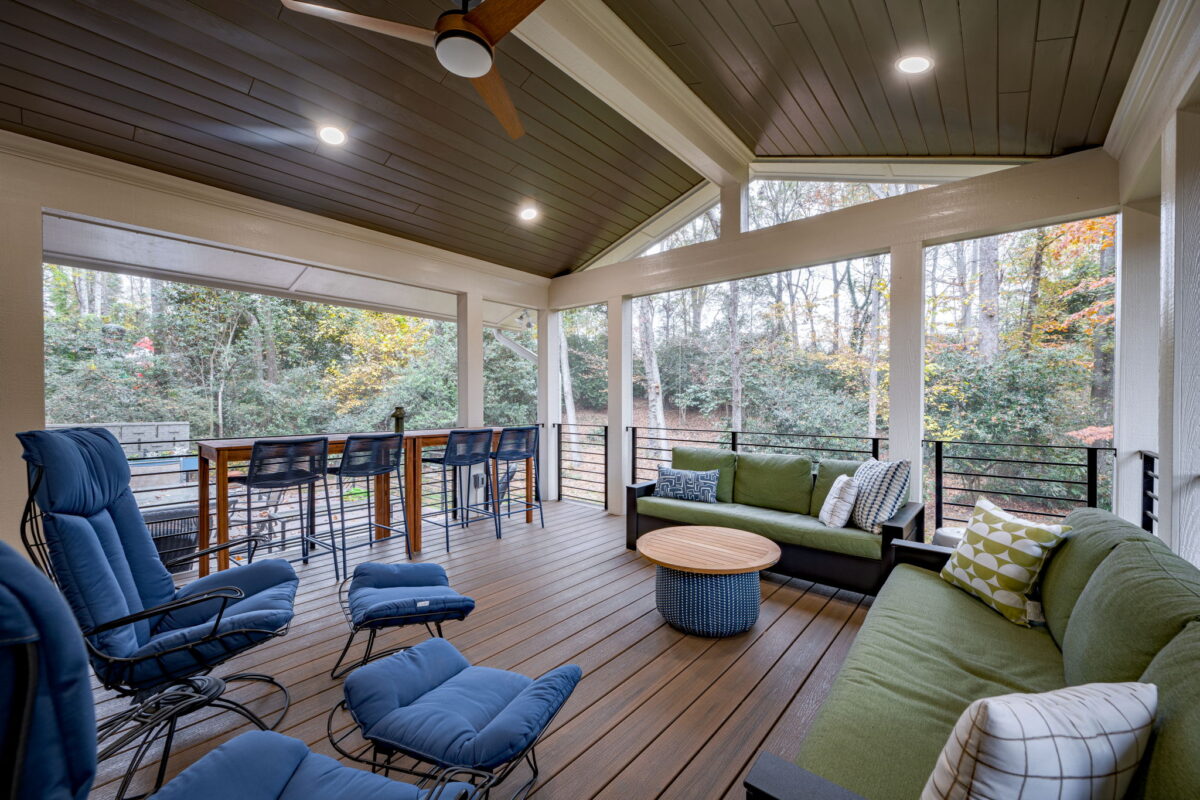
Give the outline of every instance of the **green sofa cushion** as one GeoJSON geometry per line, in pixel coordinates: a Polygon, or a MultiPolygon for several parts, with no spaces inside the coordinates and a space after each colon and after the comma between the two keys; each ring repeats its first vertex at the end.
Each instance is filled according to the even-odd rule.
{"type": "Polygon", "coordinates": [[[1082,509],[1071,513],[1064,522],[1072,528],[1067,534],[1065,541],[1055,548],[1043,570],[1041,582],[1041,599],[1047,626],[1058,644],[1062,648],[1069,619],[1079,597],[1093,573],[1119,543],[1134,540],[1155,540],[1139,528],[1106,512],[1095,509],[1082,509]]]}
{"type": "Polygon", "coordinates": [[[1155,730],[1148,751],[1125,797],[1129,800],[1153,800],[1157,798],[1192,798],[1200,785],[1200,668],[1200,623],[1191,623],[1157,654],[1139,680],[1158,686],[1158,705],[1155,722],[1155,730]]]}
{"type": "Polygon", "coordinates": [[[759,534],[777,542],[802,546],[877,560],[882,557],[881,537],[854,528],[829,528],[813,517],[734,503],[721,503],[709,504],[668,498],[642,497],[637,500],[637,513],[687,524],[708,525],[733,528],[759,534]]]}
{"type": "Polygon", "coordinates": [[[732,451],[713,448],[685,447],[674,447],[672,451],[672,468],[697,471],[719,470],[717,490],[717,501],[724,503],[732,502],[738,455],[732,451]]]}
{"type": "Polygon", "coordinates": [[[788,512],[803,514],[809,514],[813,481],[813,464],[808,458],[790,455],[757,453],[738,453],[734,482],[733,501],[737,503],[788,512]]]}
{"type": "Polygon", "coordinates": [[[1159,651],[1178,635],[1189,622],[1200,618],[1200,571],[1181,558],[1152,542],[1131,540],[1118,546],[1099,566],[1081,594],[1067,626],[1063,647],[1065,678],[1069,684],[1130,681],[1137,680],[1159,651]]]}
{"type": "Polygon", "coordinates": [[[1045,629],[1015,626],[986,605],[942,580],[936,573],[902,564],[893,571],[875,601],[828,696],[806,736],[796,763],[871,800],[912,800],[919,796],[961,712],[976,698],[1016,692],[1042,692],[1062,688],[1062,655],[1045,629]]]}
{"type": "Polygon", "coordinates": [[[853,476],[863,462],[857,461],[831,459],[818,462],[815,480],[812,493],[811,502],[808,512],[813,518],[818,516],[835,479],[841,475],[853,476]]]}

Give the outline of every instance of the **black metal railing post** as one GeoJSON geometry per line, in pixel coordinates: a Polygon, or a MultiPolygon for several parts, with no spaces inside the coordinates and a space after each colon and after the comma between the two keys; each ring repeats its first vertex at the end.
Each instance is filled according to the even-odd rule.
{"type": "Polygon", "coordinates": [[[934,442],[934,446],[935,456],[934,461],[935,465],[934,469],[935,509],[935,528],[939,528],[943,527],[943,473],[944,466],[943,453],[943,442],[940,440],[934,442]]]}
{"type": "Polygon", "coordinates": [[[1099,493],[1099,472],[1098,468],[1099,462],[1099,450],[1095,447],[1088,447],[1087,452],[1087,475],[1086,479],[1087,483],[1087,506],[1093,508],[1098,507],[1099,493]]]}
{"type": "Polygon", "coordinates": [[[608,486],[607,482],[608,478],[609,452],[609,425],[603,426],[603,467],[604,483],[603,490],[605,511],[609,509],[609,505],[608,486]]]}
{"type": "Polygon", "coordinates": [[[738,451],[738,431],[731,430],[730,433],[731,437],[730,442],[730,446],[732,451],[738,451]]]}
{"type": "Polygon", "coordinates": [[[880,458],[881,448],[881,437],[875,436],[871,437],[872,441],[872,458],[877,460],[880,458]]]}
{"type": "Polygon", "coordinates": [[[630,450],[631,472],[631,483],[638,483],[638,469],[637,464],[638,458],[637,451],[638,447],[637,438],[637,427],[632,425],[629,429],[630,433],[630,450]]]}
{"type": "Polygon", "coordinates": [[[557,498],[560,502],[563,498],[563,429],[561,423],[555,423],[557,444],[557,498]]]}
{"type": "Polygon", "coordinates": [[[1158,471],[1158,454],[1147,451],[1140,452],[1142,463],[1142,522],[1141,526],[1145,531],[1157,535],[1157,527],[1158,519],[1157,510],[1158,495],[1157,491],[1158,471]]]}

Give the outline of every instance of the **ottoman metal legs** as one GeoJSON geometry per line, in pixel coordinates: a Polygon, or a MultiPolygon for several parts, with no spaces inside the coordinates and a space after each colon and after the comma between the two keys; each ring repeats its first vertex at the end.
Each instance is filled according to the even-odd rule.
{"type": "Polygon", "coordinates": [[[658,565],[656,569],[656,604],[660,613],[671,626],[685,633],[709,637],[726,637],[741,633],[752,627],[758,618],[760,601],[759,572],[732,574],[710,574],[680,571],[658,565]]]}

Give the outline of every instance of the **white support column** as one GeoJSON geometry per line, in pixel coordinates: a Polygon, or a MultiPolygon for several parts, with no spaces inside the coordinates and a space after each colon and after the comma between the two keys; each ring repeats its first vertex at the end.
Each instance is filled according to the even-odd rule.
{"type": "Polygon", "coordinates": [[[632,301],[630,296],[619,296],[609,299],[607,306],[608,334],[608,444],[607,487],[608,510],[612,514],[621,515],[625,513],[625,487],[630,481],[631,456],[627,429],[632,423],[632,301]]]}
{"type": "Polygon", "coordinates": [[[1160,294],[1159,277],[1160,220],[1157,208],[1122,207],[1117,237],[1116,340],[1114,379],[1114,445],[1116,449],[1114,503],[1114,513],[1135,524],[1141,525],[1143,491],[1141,450],[1156,451],[1158,446],[1159,375],[1158,370],[1160,294]]]}
{"type": "Polygon", "coordinates": [[[540,463],[541,495],[544,500],[558,500],[558,458],[557,445],[558,441],[556,425],[561,423],[562,409],[561,357],[560,348],[562,316],[561,312],[543,309],[538,311],[537,323],[538,345],[538,422],[543,426],[541,432],[542,442],[540,463]]]}
{"type": "Polygon", "coordinates": [[[888,458],[894,460],[907,459],[911,465],[910,498],[916,502],[923,499],[922,479],[924,392],[924,324],[925,314],[923,248],[919,241],[892,245],[890,252],[890,289],[888,458]]]}
{"type": "Polygon", "coordinates": [[[721,238],[736,236],[749,230],[749,200],[748,196],[749,176],[747,171],[742,171],[737,181],[732,181],[722,184],[720,188],[721,218],[721,238]]]}
{"type": "Polygon", "coordinates": [[[457,369],[458,383],[458,425],[464,427],[478,427],[484,425],[483,346],[483,301],[480,293],[468,291],[458,295],[457,313],[458,359],[457,369]]]}
{"type": "Polygon", "coordinates": [[[0,271],[4,281],[0,294],[0,513],[4,522],[0,527],[0,538],[23,552],[19,536],[19,519],[27,494],[26,468],[14,433],[43,427],[45,422],[42,296],[42,208],[27,202],[13,202],[0,199],[0,271]]]}
{"type": "Polygon", "coordinates": [[[1194,563],[1200,563],[1200,347],[1196,347],[1200,339],[1200,109],[1179,109],[1168,124],[1162,140],[1161,300],[1161,324],[1159,419],[1159,534],[1175,551],[1194,563]]]}

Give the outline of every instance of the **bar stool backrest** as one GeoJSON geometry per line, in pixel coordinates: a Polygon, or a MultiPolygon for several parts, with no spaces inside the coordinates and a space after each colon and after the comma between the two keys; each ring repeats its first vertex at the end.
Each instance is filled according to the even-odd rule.
{"type": "Polygon", "coordinates": [[[328,454],[328,440],[325,436],[297,439],[262,439],[254,442],[245,483],[248,487],[261,488],[278,488],[303,485],[322,479],[326,471],[328,454]]]}
{"type": "Polygon", "coordinates": [[[348,436],[345,442],[339,472],[344,477],[368,477],[388,473],[399,469],[402,451],[402,434],[382,433],[380,434],[365,434],[348,436]]]}
{"type": "Polygon", "coordinates": [[[465,430],[453,430],[449,434],[443,457],[445,466],[457,467],[462,466],[471,466],[487,462],[490,456],[493,437],[493,429],[469,429],[465,430]]]}
{"type": "Polygon", "coordinates": [[[538,450],[539,428],[535,425],[529,426],[506,427],[501,432],[494,456],[497,460],[508,461],[524,460],[536,457],[538,450]]]}

